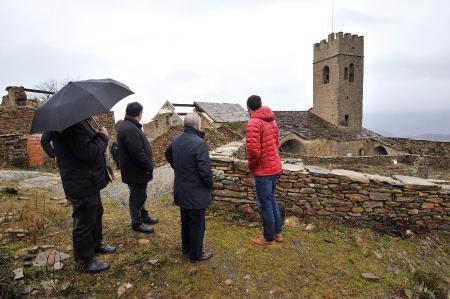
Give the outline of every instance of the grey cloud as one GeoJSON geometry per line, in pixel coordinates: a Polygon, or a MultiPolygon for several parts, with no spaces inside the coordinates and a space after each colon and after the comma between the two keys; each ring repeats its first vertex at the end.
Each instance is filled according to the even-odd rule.
{"type": "Polygon", "coordinates": [[[335,24],[341,27],[346,27],[346,26],[350,27],[351,25],[366,26],[373,26],[381,24],[385,24],[391,22],[391,20],[385,17],[378,16],[374,14],[371,14],[359,11],[341,8],[336,11],[334,16],[335,20],[335,24]]]}
{"type": "Polygon", "coordinates": [[[81,53],[73,50],[56,49],[50,46],[31,44],[15,46],[5,46],[0,49],[0,64],[3,70],[0,74],[0,86],[13,85],[22,85],[33,86],[42,82],[48,79],[60,79],[69,77],[73,78],[100,77],[108,76],[108,68],[102,60],[95,56],[81,53]]]}

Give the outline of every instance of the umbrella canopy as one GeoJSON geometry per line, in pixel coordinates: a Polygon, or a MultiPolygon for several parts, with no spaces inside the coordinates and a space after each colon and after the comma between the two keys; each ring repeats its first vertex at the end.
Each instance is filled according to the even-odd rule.
{"type": "Polygon", "coordinates": [[[34,116],[31,129],[31,133],[39,133],[45,131],[61,131],[76,123],[89,118],[92,116],[109,112],[114,105],[122,99],[134,93],[125,85],[112,79],[95,79],[70,82],[50,98],[44,101],[37,110],[34,116]]]}

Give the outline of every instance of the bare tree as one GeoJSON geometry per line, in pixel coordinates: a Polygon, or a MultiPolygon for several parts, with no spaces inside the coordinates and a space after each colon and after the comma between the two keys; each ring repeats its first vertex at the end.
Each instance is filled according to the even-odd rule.
{"type": "MultiPolygon", "coordinates": [[[[68,83],[72,81],[78,80],[68,77],[63,79],[58,80],[54,79],[50,79],[36,85],[35,86],[36,89],[47,91],[55,93],[58,91],[68,83]]],[[[38,100],[43,100],[47,99],[50,95],[42,94],[36,94],[35,98],[40,99],[38,100]]]]}

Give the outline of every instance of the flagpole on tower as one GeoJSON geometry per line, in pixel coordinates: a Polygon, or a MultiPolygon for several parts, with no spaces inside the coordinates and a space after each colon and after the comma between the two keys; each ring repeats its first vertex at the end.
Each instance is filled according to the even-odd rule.
{"type": "Polygon", "coordinates": [[[331,0],[331,33],[335,32],[334,31],[334,0],[331,0]]]}

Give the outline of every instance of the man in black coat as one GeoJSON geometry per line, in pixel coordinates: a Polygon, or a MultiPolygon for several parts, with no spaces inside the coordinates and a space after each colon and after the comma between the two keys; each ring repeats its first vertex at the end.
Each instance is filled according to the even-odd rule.
{"type": "Polygon", "coordinates": [[[209,259],[212,255],[212,251],[203,251],[203,241],[205,229],[205,212],[212,199],[212,194],[213,180],[212,171],[207,144],[203,139],[205,133],[199,132],[201,120],[197,113],[190,113],[185,116],[184,121],[184,132],[176,136],[165,152],[165,157],[175,171],[174,192],[174,199],[176,204],[180,207],[180,211],[182,226],[182,246],[183,254],[189,255],[190,261],[204,260],[209,259]]]}
{"type": "Polygon", "coordinates": [[[64,190],[73,207],[73,248],[74,256],[80,270],[92,273],[103,271],[109,268],[109,264],[95,261],[95,253],[115,253],[115,247],[102,243],[102,222],[103,208],[99,192],[109,183],[106,171],[105,152],[108,142],[108,131],[103,127],[97,131],[92,128],[86,119],[60,132],[54,132],[53,137],[53,143],[64,190]]]}
{"type": "Polygon", "coordinates": [[[142,130],[142,125],[139,123],[142,118],[143,106],[135,101],[127,105],[125,118],[121,123],[118,129],[118,142],[120,150],[119,155],[119,162],[123,182],[128,184],[130,192],[129,202],[129,206],[133,230],[144,233],[153,233],[154,228],[145,224],[156,224],[159,220],[155,217],[150,217],[145,207],[145,203],[147,198],[147,183],[153,179],[153,170],[152,153],[150,145],[142,130]]]}

